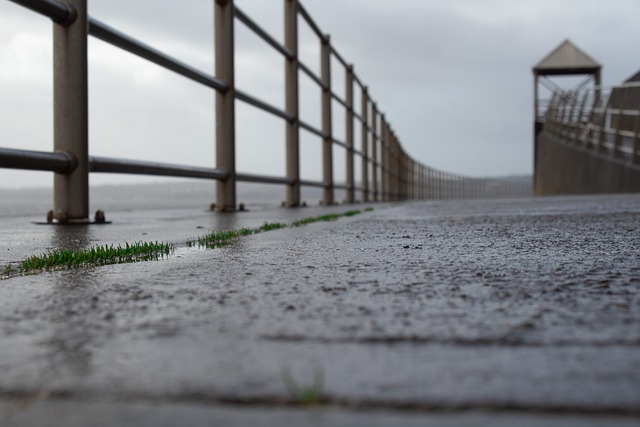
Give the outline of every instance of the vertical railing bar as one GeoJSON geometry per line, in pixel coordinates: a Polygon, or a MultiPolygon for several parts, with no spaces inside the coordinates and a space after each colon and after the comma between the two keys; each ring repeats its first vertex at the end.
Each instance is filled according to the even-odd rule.
{"type": "Polygon", "coordinates": [[[377,148],[379,144],[378,140],[377,127],[377,106],[375,102],[371,104],[372,111],[371,115],[372,123],[372,141],[371,145],[372,149],[371,155],[372,171],[372,189],[373,201],[378,201],[378,148],[377,148]]]}
{"type": "Polygon", "coordinates": [[[354,203],[354,130],[353,126],[354,122],[353,101],[353,66],[349,64],[346,68],[345,90],[346,106],[345,138],[347,146],[346,159],[346,179],[348,188],[346,195],[346,203],[354,203]]]}
{"type": "Polygon", "coordinates": [[[334,201],[333,159],[332,154],[333,143],[332,136],[332,121],[331,90],[330,37],[327,35],[321,38],[320,61],[321,67],[321,79],[324,85],[321,97],[322,131],[325,135],[322,144],[323,180],[329,184],[323,191],[323,205],[332,205],[334,201]]]}
{"type": "Polygon", "coordinates": [[[634,127],[635,136],[632,144],[633,148],[633,152],[631,158],[631,163],[635,165],[640,163],[640,112],[637,112],[634,127]]]}
{"type": "Polygon", "coordinates": [[[225,181],[216,181],[216,197],[215,210],[219,212],[235,211],[236,206],[235,131],[235,88],[234,65],[234,0],[215,0],[214,8],[215,34],[215,75],[226,82],[228,86],[228,90],[224,92],[216,91],[215,97],[216,107],[216,167],[228,173],[229,177],[225,181]]]}
{"type": "Polygon", "coordinates": [[[622,106],[618,109],[616,117],[617,117],[617,120],[614,138],[614,145],[613,150],[612,157],[617,158],[622,157],[623,154],[621,150],[622,146],[623,134],[623,124],[626,120],[625,119],[626,115],[625,108],[628,98],[632,92],[628,90],[623,92],[622,99],[622,106]]]}
{"type": "Polygon", "coordinates": [[[368,122],[368,90],[366,87],[361,90],[361,114],[363,119],[361,123],[361,148],[362,152],[361,173],[362,201],[366,203],[369,201],[369,180],[368,175],[369,165],[368,167],[369,159],[368,143],[369,139],[368,122]]]}
{"type": "Polygon", "coordinates": [[[298,0],[284,0],[284,33],[285,47],[292,53],[292,57],[285,59],[285,111],[295,119],[286,124],[286,173],[288,177],[293,179],[293,184],[287,186],[285,205],[289,207],[300,207],[301,194],[300,189],[299,141],[300,129],[299,106],[299,71],[298,48],[298,14],[300,6],[298,0]]]}
{"type": "Polygon", "coordinates": [[[76,18],[72,24],[67,27],[55,24],[53,29],[54,59],[53,73],[54,87],[54,151],[67,153],[78,164],[71,174],[54,173],[54,197],[53,218],[61,223],[74,222],[88,222],[89,216],[88,109],[88,63],[87,56],[88,34],[87,0],[69,0],[68,4],[76,11],[76,18]]]}

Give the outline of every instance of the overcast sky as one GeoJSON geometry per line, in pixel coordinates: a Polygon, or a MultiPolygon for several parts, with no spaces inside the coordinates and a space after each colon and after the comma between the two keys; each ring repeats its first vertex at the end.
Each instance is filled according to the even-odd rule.
{"type": "MultiPolygon", "coordinates": [[[[567,37],[603,65],[603,84],[618,84],[640,69],[640,2],[636,0],[448,0],[305,0],[301,1],[344,58],[355,66],[356,75],[369,87],[370,94],[386,116],[407,151],[414,159],[434,167],[470,177],[532,173],[533,66],[567,37]]],[[[90,154],[214,167],[214,91],[95,39],[89,38],[90,154]]],[[[52,25],[49,20],[8,1],[0,0],[0,146],[52,151],[52,25]]],[[[213,0],[89,0],[90,16],[213,75],[213,0]]],[[[237,167],[239,171],[284,176],[284,123],[280,120],[237,101],[237,167]]],[[[236,21],[236,87],[278,106],[284,106],[283,58],[236,21]]],[[[282,42],[283,0],[236,0],[236,4],[282,42]]],[[[311,179],[320,179],[320,140],[302,131],[302,176],[311,179]]],[[[308,78],[301,77],[301,111],[303,120],[319,126],[320,92],[308,78]]],[[[52,185],[50,173],[0,170],[0,187],[52,185]]],[[[317,72],[319,68],[319,43],[300,17],[300,59],[317,72]]],[[[93,174],[91,184],[142,181],[139,177],[93,174]]],[[[344,71],[337,61],[332,62],[333,86],[340,96],[344,96],[344,71]]],[[[334,135],[344,141],[344,109],[334,102],[334,135]]],[[[334,157],[336,179],[344,178],[344,151],[336,146],[334,157]]],[[[359,146],[360,131],[356,125],[356,140],[359,146]]],[[[356,104],[359,108],[359,95],[356,89],[356,104]]]]}

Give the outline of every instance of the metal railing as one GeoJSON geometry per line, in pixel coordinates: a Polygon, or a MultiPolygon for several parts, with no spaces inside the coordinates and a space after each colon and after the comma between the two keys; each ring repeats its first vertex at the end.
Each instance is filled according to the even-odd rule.
{"type": "Polygon", "coordinates": [[[358,191],[362,201],[388,201],[392,200],[510,195],[511,184],[506,183],[503,191],[495,191],[500,181],[467,178],[435,169],[415,161],[405,152],[392,126],[370,96],[367,88],[321,30],[298,0],[284,0],[284,45],[274,39],[230,0],[214,0],[215,76],[209,75],[169,56],[87,15],[87,0],[10,0],[48,17],[54,21],[54,152],[41,152],[0,148],[0,167],[54,172],[54,221],[89,221],[89,176],[90,172],[151,175],[211,179],[216,181],[216,211],[236,210],[236,182],[276,183],[286,186],[286,207],[300,206],[300,186],[323,187],[323,204],[334,204],[334,189],[345,189],[345,202],[354,203],[358,191]],[[208,168],[151,162],[139,160],[90,156],[88,134],[87,35],[93,36],[214,90],[216,102],[216,167],[208,168]],[[284,120],[286,124],[286,175],[282,177],[246,174],[235,170],[235,100],[249,104],[284,120]],[[237,89],[234,80],[234,24],[237,19],[285,58],[285,108],[281,109],[237,89]],[[303,180],[300,176],[300,129],[322,138],[322,181],[303,180]],[[301,120],[299,112],[299,75],[301,71],[321,88],[321,129],[301,120]],[[321,67],[319,76],[298,59],[298,23],[300,16],[320,40],[321,67]],[[332,90],[331,67],[332,56],[345,68],[346,88],[344,100],[332,90]],[[332,154],[334,145],[346,149],[346,183],[335,183],[332,154]],[[341,141],[332,132],[332,100],[346,110],[345,140],[341,141]],[[361,158],[361,177],[354,177],[354,156],[361,158]],[[354,126],[359,121],[361,128],[360,149],[354,139],[354,126]],[[354,85],[361,91],[361,106],[354,105],[354,85]]]}
{"type": "Polygon", "coordinates": [[[640,166],[640,82],[629,82],[622,85],[610,87],[598,87],[586,90],[566,91],[559,91],[555,92],[550,102],[544,118],[544,129],[560,137],[567,142],[597,153],[627,162],[631,166],[640,166]]]}

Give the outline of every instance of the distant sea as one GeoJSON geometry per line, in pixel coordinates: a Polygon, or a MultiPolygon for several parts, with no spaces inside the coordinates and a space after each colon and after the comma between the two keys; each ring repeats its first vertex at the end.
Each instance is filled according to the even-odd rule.
{"type": "MultiPolygon", "coordinates": [[[[215,200],[215,181],[185,181],[165,183],[118,185],[99,185],[90,187],[90,212],[92,213],[99,209],[108,213],[123,211],[158,209],[172,209],[181,208],[206,210],[215,200]]],[[[40,216],[44,219],[47,213],[53,206],[53,192],[51,188],[28,188],[24,189],[0,189],[0,218],[24,216],[40,216]]],[[[237,202],[245,204],[247,209],[254,210],[274,209],[280,207],[285,198],[285,187],[280,185],[238,183],[237,202]]],[[[317,205],[321,197],[321,190],[316,188],[303,188],[302,199],[310,205],[317,205]]]]}
{"type": "MultiPolygon", "coordinates": [[[[107,213],[156,209],[200,209],[207,210],[215,200],[216,186],[214,181],[186,180],[185,181],[145,184],[94,185],[90,187],[90,214],[99,209],[107,213]]],[[[48,211],[53,208],[53,190],[49,188],[0,189],[0,218],[27,216],[40,216],[44,219],[48,211]]],[[[285,199],[285,185],[238,183],[237,192],[237,203],[243,203],[247,209],[254,211],[279,208],[285,199]]],[[[521,195],[529,195],[531,190],[531,176],[514,176],[494,180],[497,182],[509,182],[520,188],[521,195]]],[[[322,198],[322,189],[314,187],[303,187],[301,191],[301,200],[310,206],[317,206],[322,198]]],[[[336,189],[334,198],[338,203],[345,199],[345,191],[336,189]]]]}

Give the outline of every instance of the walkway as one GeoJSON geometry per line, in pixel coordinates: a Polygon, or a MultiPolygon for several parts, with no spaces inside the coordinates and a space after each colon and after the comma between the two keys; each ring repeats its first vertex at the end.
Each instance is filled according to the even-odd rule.
{"type": "MultiPolygon", "coordinates": [[[[0,426],[37,425],[255,425],[451,425],[462,426],[501,425],[632,426],[640,417],[640,195],[504,200],[421,202],[375,206],[375,210],[353,217],[244,237],[226,248],[204,251],[182,249],[170,260],[23,276],[0,281],[0,426]],[[305,398],[317,403],[310,407],[289,405],[305,398]],[[320,397],[294,388],[314,388],[320,397]]],[[[213,227],[240,228],[278,219],[286,222],[328,211],[308,208],[222,215],[190,211],[124,213],[110,216],[114,225],[83,228],[38,227],[15,220],[1,223],[0,260],[37,253],[61,240],[76,245],[144,240],[169,240],[181,244],[213,227]]]]}

